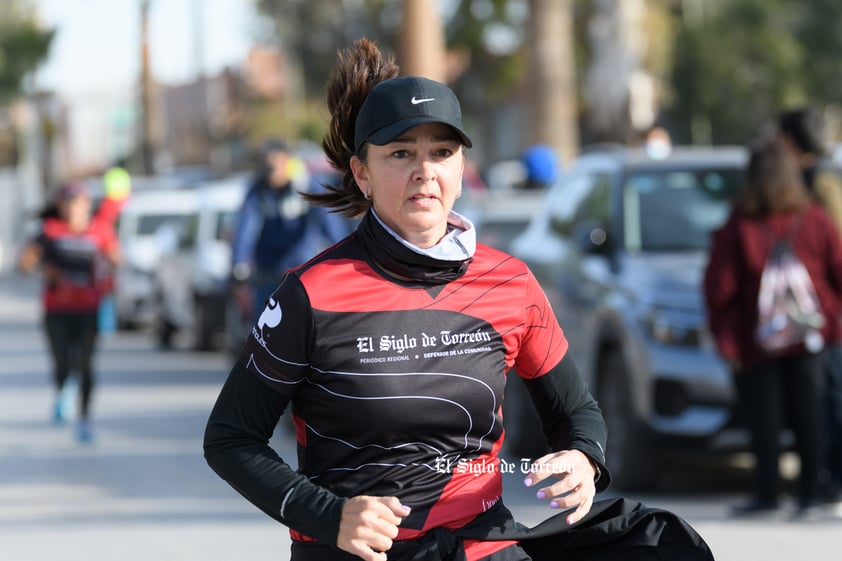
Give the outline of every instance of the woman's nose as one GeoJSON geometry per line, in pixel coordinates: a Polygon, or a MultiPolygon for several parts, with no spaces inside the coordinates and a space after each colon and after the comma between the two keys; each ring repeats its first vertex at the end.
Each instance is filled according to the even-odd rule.
{"type": "Polygon", "coordinates": [[[430,158],[422,157],[418,159],[416,167],[413,173],[413,180],[425,183],[434,180],[436,176],[435,166],[433,161],[430,158]]]}

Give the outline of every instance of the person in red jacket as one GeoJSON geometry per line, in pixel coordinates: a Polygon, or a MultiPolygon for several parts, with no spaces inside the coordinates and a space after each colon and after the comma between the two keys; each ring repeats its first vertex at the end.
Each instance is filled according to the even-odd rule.
{"type": "Polygon", "coordinates": [[[114,226],[114,216],[122,203],[119,197],[106,197],[96,215],[92,214],[92,199],[85,186],[80,183],[69,183],[60,187],[56,194],[54,212],[45,213],[40,233],[24,247],[19,259],[19,267],[25,272],[32,272],[40,265],[44,283],[42,299],[45,313],[44,324],[53,363],[54,382],[57,394],[53,420],[59,423],[64,422],[70,414],[68,399],[75,380],[71,380],[71,372],[77,370],[79,377],[79,413],[76,431],[78,440],[89,443],[93,437],[89,420],[90,401],[94,386],[93,357],[98,330],[97,323],[99,306],[102,298],[111,288],[111,270],[119,263],[120,249],[114,226]]]}
{"type": "Polygon", "coordinates": [[[704,280],[704,291],[709,325],[720,354],[732,366],[740,410],[751,432],[752,450],[756,458],[752,500],[734,509],[736,514],[776,511],[779,507],[779,477],[780,432],[786,425],[787,411],[796,437],[796,449],[800,459],[798,514],[808,514],[818,508],[822,447],[822,353],[826,345],[840,340],[840,327],[837,321],[826,321],[820,331],[820,344],[794,344],[775,352],[765,351],[755,339],[758,318],[757,303],[763,269],[775,240],[790,236],[793,251],[803,263],[812,281],[825,318],[838,318],[842,309],[842,243],[828,214],[809,197],[796,161],[780,142],[770,141],[755,148],[750,157],[745,185],[737,195],[729,219],[714,235],[704,280]]]}

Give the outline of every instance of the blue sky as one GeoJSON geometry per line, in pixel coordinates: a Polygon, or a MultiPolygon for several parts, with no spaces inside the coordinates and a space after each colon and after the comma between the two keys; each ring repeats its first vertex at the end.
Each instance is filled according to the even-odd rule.
{"type": "MultiPolygon", "coordinates": [[[[119,90],[129,87],[137,81],[140,67],[139,42],[140,0],[31,0],[45,26],[57,28],[49,59],[36,75],[36,86],[73,96],[119,90]]],[[[156,79],[167,83],[191,81],[200,65],[208,72],[214,72],[229,64],[240,64],[257,35],[257,22],[251,0],[151,0],[149,27],[151,67],[156,79]],[[197,29],[204,19],[203,41],[197,41],[197,29]]]]}

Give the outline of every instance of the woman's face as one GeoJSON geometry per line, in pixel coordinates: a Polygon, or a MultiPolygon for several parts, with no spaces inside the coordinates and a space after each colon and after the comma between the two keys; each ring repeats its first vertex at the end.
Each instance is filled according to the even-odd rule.
{"type": "Polygon", "coordinates": [[[354,157],[350,163],[358,186],[372,201],[372,205],[382,221],[409,242],[423,249],[435,245],[446,233],[447,219],[456,199],[461,195],[464,156],[461,143],[450,127],[439,123],[427,123],[412,128],[390,143],[382,146],[369,145],[366,163],[354,157]]]}
{"type": "Polygon", "coordinates": [[[59,206],[60,214],[68,224],[72,230],[77,231],[85,229],[88,225],[91,217],[92,203],[90,197],[83,195],[79,195],[61,202],[59,206]]]}

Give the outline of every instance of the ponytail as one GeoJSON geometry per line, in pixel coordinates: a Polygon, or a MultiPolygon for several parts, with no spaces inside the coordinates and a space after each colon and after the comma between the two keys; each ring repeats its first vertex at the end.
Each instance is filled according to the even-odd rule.
{"type": "MultiPolygon", "coordinates": [[[[350,165],[354,143],[354,131],[357,115],[367,95],[375,85],[387,79],[397,77],[399,69],[392,55],[384,56],[374,41],[364,38],[355,42],[352,48],[339,52],[337,62],[327,82],[326,91],[330,122],[329,130],[322,142],[322,147],[331,166],[342,175],[339,185],[325,185],[326,192],[305,195],[308,200],[322,206],[330,207],[332,211],[348,217],[356,217],[366,213],[371,203],[366,200],[356,184],[350,165]]],[[[357,156],[365,161],[365,145],[357,156]]]]}

